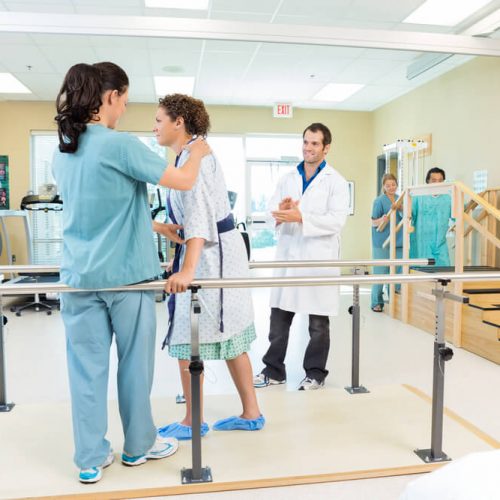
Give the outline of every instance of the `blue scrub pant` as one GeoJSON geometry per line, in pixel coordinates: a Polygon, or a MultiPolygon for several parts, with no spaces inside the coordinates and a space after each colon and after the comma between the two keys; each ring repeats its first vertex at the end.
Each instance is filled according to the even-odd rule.
{"type": "MultiPolygon", "coordinates": [[[[384,284],[372,284],[371,299],[371,309],[377,305],[384,306],[383,293],[384,284]]],[[[372,255],[373,259],[390,259],[390,249],[388,245],[386,248],[382,248],[372,247],[372,255]]],[[[373,274],[390,274],[390,266],[373,266],[373,274]]],[[[396,247],[396,258],[402,258],[402,247],[396,247]]],[[[396,273],[401,273],[401,267],[400,266],[396,267],[396,273]]],[[[400,285],[396,285],[396,290],[399,290],[400,285]]]]}
{"type": "Polygon", "coordinates": [[[119,409],[124,433],[124,452],[131,456],[142,455],[151,448],[156,438],[157,433],[152,416],[150,398],[154,368],[154,356],[156,329],[156,317],[154,292],[78,292],[61,294],[61,310],[66,332],[68,369],[72,403],[73,428],[75,445],[74,461],[79,468],[88,468],[101,465],[109,454],[111,444],[105,438],[107,430],[107,396],[110,348],[114,332],[118,356],[117,384],[119,409]]]}

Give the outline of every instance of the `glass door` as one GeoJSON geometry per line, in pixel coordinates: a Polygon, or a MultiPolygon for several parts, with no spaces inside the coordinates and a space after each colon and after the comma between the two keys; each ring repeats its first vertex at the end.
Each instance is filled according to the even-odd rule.
{"type": "Polygon", "coordinates": [[[284,175],[296,167],[296,163],[287,161],[279,162],[271,160],[248,160],[247,165],[249,176],[248,183],[250,194],[246,197],[249,202],[248,213],[246,220],[251,243],[252,253],[252,260],[274,260],[276,240],[275,235],[275,223],[268,209],[269,202],[276,188],[279,179],[284,175]]]}
{"type": "Polygon", "coordinates": [[[246,183],[247,193],[246,220],[252,248],[252,260],[274,260],[276,240],[275,235],[275,223],[268,209],[269,202],[276,189],[279,179],[284,175],[294,169],[301,160],[302,137],[298,135],[266,135],[254,136],[250,135],[245,138],[246,162],[246,183]]]}

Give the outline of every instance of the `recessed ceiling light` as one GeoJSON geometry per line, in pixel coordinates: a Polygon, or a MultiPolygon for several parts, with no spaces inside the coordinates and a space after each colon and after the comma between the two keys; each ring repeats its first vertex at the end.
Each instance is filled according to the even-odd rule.
{"type": "Polygon", "coordinates": [[[199,10],[207,10],[208,8],[209,0],[145,0],[145,7],[150,8],[161,8],[176,9],[199,10]]]}
{"type": "Polygon", "coordinates": [[[182,73],[184,72],[184,68],[182,66],[178,65],[169,65],[162,67],[162,71],[165,71],[163,72],[173,74],[178,73],[182,73]]]}
{"type": "Polygon", "coordinates": [[[364,87],[364,85],[360,84],[338,84],[330,83],[321,89],[313,98],[313,100],[339,102],[343,101],[347,99],[364,87]]]}
{"type": "Polygon", "coordinates": [[[29,89],[10,73],[0,73],[0,93],[13,93],[28,94],[33,93],[29,89]]]}
{"type": "Polygon", "coordinates": [[[159,76],[155,76],[154,78],[156,94],[159,96],[164,96],[169,94],[178,93],[189,95],[191,96],[193,92],[194,87],[195,79],[194,77],[179,77],[159,76]]]}
{"type": "Polygon", "coordinates": [[[462,0],[458,1],[442,0],[427,0],[418,8],[402,21],[406,23],[421,24],[451,26],[456,25],[490,2],[492,0],[462,0]]]}

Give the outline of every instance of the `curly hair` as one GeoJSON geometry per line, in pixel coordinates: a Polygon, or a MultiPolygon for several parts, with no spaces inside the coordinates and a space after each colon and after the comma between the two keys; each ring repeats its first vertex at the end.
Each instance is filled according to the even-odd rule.
{"type": "Polygon", "coordinates": [[[172,120],[176,120],[178,117],[182,117],[184,121],[186,132],[191,135],[202,136],[206,136],[210,128],[210,119],[204,104],[201,100],[182,94],[171,94],[159,99],[159,105],[172,120]]]}

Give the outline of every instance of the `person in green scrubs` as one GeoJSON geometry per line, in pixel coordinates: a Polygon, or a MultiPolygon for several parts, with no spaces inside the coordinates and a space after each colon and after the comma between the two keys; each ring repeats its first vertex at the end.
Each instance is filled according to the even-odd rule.
{"type": "Polygon", "coordinates": [[[115,130],[119,119],[126,111],[129,81],[125,72],[114,63],[104,62],[95,64],[77,64],[69,69],[56,100],[59,147],[54,154],[52,168],[63,203],[63,248],[60,279],[62,283],[86,291],[61,294],[61,311],[66,333],[68,373],[71,393],[76,465],[80,468],[79,481],[93,484],[101,479],[103,468],[113,463],[114,455],[107,438],[107,398],[110,346],[114,336],[118,358],[118,402],[124,435],[122,462],[126,465],[139,465],[150,459],[164,458],[178,450],[176,439],[159,437],[151,414],[150,393],[153,378],[156,323],[154,291],[114,292],[105,289],[156,279],[162,272],[154,243],[147,194],[147,183],[183,190],[191,189],[196,180],[202,157],[211,151],[202,139],[191,144],[189,161],[178,169],[168,164],[132,135],[115,130]]]}
{"type": "MultiPolygon", "coordinates": [[[[411,235],[410,244],[410,258],[434,258],[436,266],[450,266],[450,261],[446,235],[448,231],[451,217],[451,197],[447,194],[416,196],[412,198],[412,224],[415,229],[411,235]]],[[[436,167],[431,169],[427,172],[426,179],[426,184],[444,182],[446,178],[445,171],[436,167]]]]}

